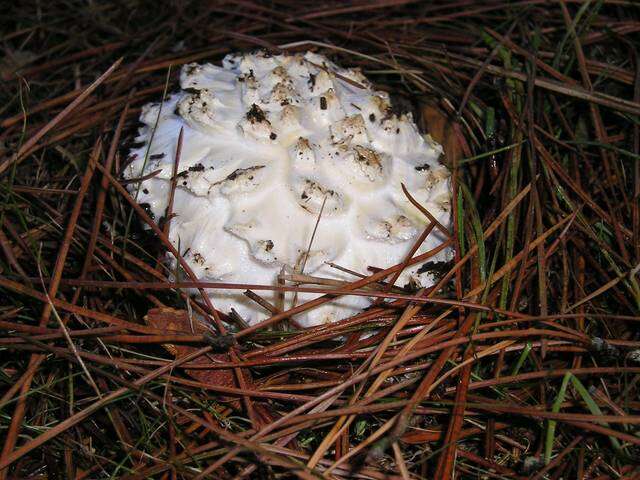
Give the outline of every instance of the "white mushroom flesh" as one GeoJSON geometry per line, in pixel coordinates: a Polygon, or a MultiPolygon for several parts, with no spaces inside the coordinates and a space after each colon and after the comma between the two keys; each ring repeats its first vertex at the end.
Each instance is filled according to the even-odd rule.
{"type": "MultiPolygon", "coordinates": [[[[132,180],[160,170],[155,176],[129,184],[130,192],[159,219],[166,214],[179,132],[184,129],[169,238],[201,281],[272,285],[284,266],[292,272],[347,281],[358,279],[329,265],[328,261],[367,276],[369,267],[386,268],[402,262],[429,220],[403,195],[401,184],[444,225],[450,225],[450,183],[448,170],[438,162],[443,150],[427,136],[421,135],[410,114],[392,114],[388,94],[374,89],[358,70],[340,68],[323,56],[313,53],[274,56],[261,53],[227,55],[220,67],[209,64],[183,66],[180,78],[181,90],[160,103],[145,105],[139,120],[143,123],[123,176],[132,180]],[[320,215],[319,226],[307,255],[312,233],[320,215]]],[[[349,317],[370,304],[368,296],[346,296],[294,317],[305,327],[349,317]]],[[[251,325],[268,317],[269,313],[237,290],[209,290],[214,306],[227,313],[232,307],[251,325]]],[[[427,287],[436,281],[428,267],[420,263],[405,269],[396,284],[427,287]]],[[[417,251],[417,255],[438,246],[445,237],[435,228],[417,251]]],[[[302,292],[295,297],[298,304],[319,296],[302,292]]],[[[265,300],[277,303],[274,291],[260,291],[265,300]]],[[[445,249],[431,260],[448,260],[451,252],[445,249]]],[[[295,295],[287,293],[285,309],[290,307],[295,295]]]]}

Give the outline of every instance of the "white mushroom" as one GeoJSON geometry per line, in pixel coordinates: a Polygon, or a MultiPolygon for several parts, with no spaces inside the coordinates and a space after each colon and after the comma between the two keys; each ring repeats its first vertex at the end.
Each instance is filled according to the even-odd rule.
{"type": "MultiPolygon", "coordinates": [[[[438,162],[443,149],[428,137],[420,134],[410,114],[393,114],[387,93],[375,91],[360,71],[340,68],[323,56],[312,53],[274,56],[260,53],[227,55],[221,66],[189,64],[183,67],[180,78],[181,90],[162,102],[143,107],[137,148],[133,149],[124,176],[133,179],[161,170],[155,175],[129,187],[158,219],[166,214],[179,131],[185,129],[169,238],[201,280],[273,285],[282,268],[319,277],[353,281],[354,277],[330,266],[329,262],[366,275],[369,266],[384,268],[402,262],[428,221],[401,191],[401,184],[443,224],[450,224],[450,172],[438,162]],[[318,227],[309,251],[309,244],[320,215],[318,227]]],[[[341,298],[295,317],[300,324],[310,326],[351,316],[371,303],[367,297],[350,296],[341,298]]],[[[268,317],[268,312],[236,291],[210,291],[213,304],[227,312],[232,307],[251,324],[268,317]]],[[[408,267],[397,280],[398,285],[430,286],[434,282],[433,274],[423,264],[408,267]]],[[[436,229],[418,249],[417,255],[431,249],[444,240],[436,229]]],[[[297,303],[316,298],[317,294],[297,294],[297,303]]],[[[450,252],[446,249],[432,260],[449,260],[450,252]]],[[[263,297],[275,303],[276,295],[265,290],[263,297]]],[[[290,307],[295,295],[287,293],[285,307],[290,307]]]]}

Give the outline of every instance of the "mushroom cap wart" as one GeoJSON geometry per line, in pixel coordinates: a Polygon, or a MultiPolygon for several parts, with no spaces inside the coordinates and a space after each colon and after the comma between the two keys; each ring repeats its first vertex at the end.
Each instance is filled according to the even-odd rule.
{"type": "MultiPolygon", "coordinates": [[[[402,262],[428,221],[403,195],[401,184],[443,224],[450,225],[451,194],[448,170],[438,162],[443,148],[419,132],[410,114],[394,115],[387,93],[375,90],[358,69],[341,69],[323,56],[313,53],[273,56],[262,52],[226,55],[220,67],[209,64],[185,64],[180,75],[181,90],[158,103],[143,106],[137,148],[133,148],[123,176],[132,180],[160,170],[159,174],[128,186],[140,204],[146,204],[157,219],[166,214],[179,132],[184,129],[169,238],[200,280],[251,284],[274,285],[282,267],[305,274],[348,281],[358,278],[327,265],[327,261],[366,275],[369,266],[386,268],[402,262]],[[317,231],[307,255],[312,234],[319,217],[317,231]]],[[[346,296],[294,317],[301,325],[310,326],[351,316],[370,304],[368,297],[346,296]]],[[[236,290],[208,290],[215,307],[228,312],[232,306],[250,324],[266,319],[268,312],[236,290]]],[[[435,280],[426,265],[418,264],[404,270],[396,285],[430,286],[435,280]]],[[[433,249],[444,240],[436,229],[419,248],[417,254],[433,249]]],[[[299,293],[297,303],[316,298],[318,294],[299,293]]],[[[433,261],[449,260],[451,252],[444,250],[433,261]]],[[[260,294],[275,304],[276,294],[266,290],[260,294]]],[[[284,307],[290,307],[295,295],[286,293],[284,307]]]]}

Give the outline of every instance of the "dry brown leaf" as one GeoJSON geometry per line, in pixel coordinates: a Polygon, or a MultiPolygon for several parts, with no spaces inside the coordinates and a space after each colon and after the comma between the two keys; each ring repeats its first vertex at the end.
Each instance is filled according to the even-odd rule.
{"type": "Polygon", "coordinates": [[[431,105],[425,105],[422,110],[423,123],[426,130],[434,140],[443,146],[445,159],[444,162],[448,167],[452,165],[454,159],[459,160],[462,156],[462,148],[455,131],[454,121],[435,106],[431,105]]]}
{"type": "MultiPolygon", "coordinates": [[[[169,334],[173,332],[187,334],[201,334],[210,333],[196,321],[191,321],[187,311],[163,307],[150,309],[145,317],[145,321],[151,326],[165,331],[169,334]]],[[[184,369],[190,376],[204,383],[218,386],[235,387],[235,377],[232,369],[219,369],[184,369]]],[[[201,365],[212,365],[215,361],[228,362],[229,358],[227,353],[212,353],[197,358],[190,363],[201,365]]],[[[177,358],[184,356],[195,351],[197,347],[181,344],[162,344],[168,351],[177,358]]]]}

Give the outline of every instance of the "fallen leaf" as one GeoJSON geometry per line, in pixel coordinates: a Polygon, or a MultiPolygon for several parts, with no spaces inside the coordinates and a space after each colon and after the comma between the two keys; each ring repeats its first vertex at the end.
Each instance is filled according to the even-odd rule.
{"type": "MultiPolygon", "coordinates": [[[[145,317],[145,321],[151,326],[171,333],[198,334],[211,333],[196,321],[190,319],[187,311],[164,307],[150,309],[145,317]]],[[[204,383],[218,386],[235,387],[235,377],[232,369],[223,369],[213,368],[211,369],[184,369],[188,375],[204,383]]],[[[225,353],[211,353],[199,357],[190,363],[209,366],[216,362],[229,362],[229,356],[225,353]]],[[[183,344],[163,344],[164,348],[177,358],[184,356],[199,348],[183,344]]]]}
{"type": "Polygon", "coordinates": [[[444,151],[445,163],[450,167],[453,163],[454,159],[459,160],[462,156],[462,147],[455,130],[455,122],[438,108],[432,105],[425,105],[422,110],[422,116],[424,125],[426,130],[432,138],[442,146],[444,151]]]}

